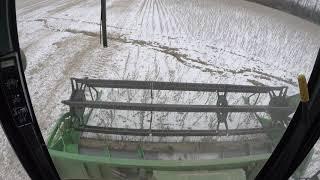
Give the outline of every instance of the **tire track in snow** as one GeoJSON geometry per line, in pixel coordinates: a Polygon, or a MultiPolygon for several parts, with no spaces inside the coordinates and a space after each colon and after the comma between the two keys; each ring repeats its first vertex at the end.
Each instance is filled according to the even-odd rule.
{"type": "MultiPolygon", "coordinates": [[[[50,120],[53,113],[57,108],[54,107],[57,106],[56,101],[60,95],[68,89],[69,82],[65,79],[81,72],[79,72],[79,68],[85,64],[87,59],[86,58],[90,53],[91,48],[94,46],[95,42],[91,40],[90,42],[90,39],[86,45],[85,43],[82,51],[76,51],[66,62],[62,64],[61,68],[60,77],[52,82],[52,86],[47,90],[45,94],[49,94],[46,96],[46,100],[44,104],[46,104],[46,106],[44,106],[42,110],[38,111],[41,115],[45,115],[45,117],[39,119],[43,119],[50,120]]],[[[71,38],[66,40],[61,42],[61,43],[66,44],[69,42],[74,41],[78,38],[77,37],[73,37],[71,38]]],[[[58,107],[62,107],[61,103],[60,105],[59,103],[58,107]]]]}
{"type": "Polygon", "coordinates": [[[105,71],[107,66],[109,66],[111,59],[113,59],[114,51],[116,52],[118,50],[116,50],[110,45],[112,47],[108,47],[108,49],[103,49],[97,52],[95,52],[97,57],[92,60],[89,65],[85,66],[83,66],[83,69],[88,69],[85,74],[93,78],[105,78],[109,79],[107,74],[109,73],[105,71]]]}
{"type": "Polygon", "coordinates": [[[145,19],[147,13],[149,2],[150,4],[150,0],[145,0],[143,4],[142,3],[143,9],[143,13],[140,14],[140,21],[139,23],[141,28],[140,33],[142,33],[141,29],[142,30],[143,30],[145,19]]]}
{"type": "Polygon", "coordinates": [[[171,32],[167,32],[172,34],[181,33],[180,28],[178,28],[178,24],[180,24],[179,20],[178,20],[176,15],[174,15],[174,10],[173,12],[172,8],[168,8],[170,7],[168,4],[169,1],[165,0],[160,0],[162,7],[162,9],[168,20],[168,24],[171,30],[168,30],[171,32]]]}
{"type": "Polygon", "coordinates": [[[156,17],[155,12],[155,2],[156,1],[152,0],[152,16],[151,20],[152,26],[152,30],[153,34],[152,32],[153,35],[156,31],[156,26],[155,28],[156,25],[155,24],[156,20],[155,22],[155,15],[156,17]]]}
{"type": "Polygon", "coordinates": [[[147,21],[146,22],[145,28],[147,31],[148,32],[153,32],[149,29],[150,19],[150,15],[152,10],[151,6],[152,8],[152,0],[148,0],[148,8],[147,6],[148,12],[146,14],[147,21]]]}
{"type": "MultiPolygon", "coordinates": [[[[219,68],[215,66],[211,63],[207,63],[204,61],[199,59],[195,59],[191,58],[188,54],[181,53],[179,49],[175,48],[172,48],[158,43],[150,42],[139,40],[128,39],[120,37],[114,37],[110,36],[109,39],[120,42],[124,43],[128,43],[143,46],[148,46],[153,49],[160,52],[173,56],[177,60],[187,66],[199,69],[204,72],[212,72],[217,73],[228,72],[233,74],[237,74],[249,72],[257,73],[257,74],[269,77],[270,78],[275,79],[279,81],[282,81],[295,86],[297,84],[291,80],[293,79],[288,79],[277,76],[273,76],[273,75],[262,72],[258,70],[254,69],[243,68],[239,70],[235,70],[228,68],[219,68]]],[[[64,30],[65,31],[77,34],[81,33],[82,34],[95,37],[98,37],[98,34],[91,32],[81,31],[79,32],[71,30],[64,30]]],[[[64,31],[59,29],[59,33],[64,31]]],[[[117,78],[121,77],[118,73],[117,78]]],[[[114,71],[115,74],[118,71],[114,71]]],[[[232,55],[236,55],[238,54],[234,54],[232,55]]]]}
{"type": "MultiPolygon", "coordinates": [[[[141,28],[139,36],[139,38],[142,38],[144,33],[148,33],[153,31],[150,29],[149,28],[150,18],[153,18],[152,17],[151,15],[151,17],[150,16],[152,9],[152,0],[145,0],[148,1],[144,4],[145,6],[145,10],[142,16],[141,17],[141,28]]],[[[152,20],[151,21],[152,23],[152,20]]]]}
{"type": "MultiPolygon", "coordinates": [[[[186,32],[184,29],[182,32],[183,23],[181,23],[181,19],[178,19],[176,15],[172,10],[172,8],[168,8],[168,5],[164,5],[164,3],[169,3],[169,1],[168,0],[164,2],[163,0],[159,0],[160,3],[162,7],[163,13],[165,15],[170,18],[170,20],[167,22],[170,22],[172,27],[174,26],[175,28],[170,32],[174,33],[179,32],[179,33],[186,32]],[[171,24],[175,23],[174,24],[174,25],[171,24]],[[171,19],[172,18],[172,21],[171,19]]],[[[168,34],[170,33],[168,29],[168,34]]],[[[179,9],[175,10],[178,11],[178,10],[179,9]]],[[[168,19],[167,17],[166,19],[168,19]]]]}
{"type": "Polygon", "coordinates": [[[162,3],[163,3],[162,0],[158,0],[157,3],[158,1],[159,11],[159,15],[160,13],[162,17],[163,15],[164,22],[167,36],[170,34],[169,25],[170,27],[169,23],[171,23],[171,19],[168,20],[168,12],[165,12],[166,10],[162,3]]]}
{"type": "Polygon", "coordinates": [[[119,33],[122,33],[123,31],[123,29],[125,29],[131,16],[130,15],[131,11],[132,12],[133,5],[135,5],[135,3],[133,1],[129,0],[127,0],[129,1],[121,2],[121,4],[125,4],[125,7],[122,11],[121,9],[121,14],[120,18],[117,18],[118,22],[116,23],[116,27],[121,28],[119,33]]]}
{"type": "Polygon", "coordinates": [[[164,23],[161,17],[162,17],[162,16],[159,10],[159,0],[154,1],[156,2],[156,6],[159,22],[158,20],[160,28],[160,33],[163,34],[164,33],[163,28],[163,23],[164,23]]]}
{"type": "Polygon", "coordinates": [[[139,4],[139,7],[137,13],[137,17],[140,17],[142,12],[145,7],[146,0],[142,0],[142,3],[139,4]]]}
{"type": "Polygon", "coordinates": [[[139,10],[137,14],[137,21],[138,25],[142,27],[142,26],[144,19],[147,8],[147,6],[148,0],[143,0],[143,2],[140,6],[139,10]]]}
{"type": "Polygon", "coordinates": [[[43,1],[42,1],[32,4],[28,6],[22,7],[24,8],[19,8],[17,11],[17,16],[19,16],[26,13],[28,11],[30,11],[37,8],[37,9],[43,5],[43,4],[47,4],[50,0],[45,0],[43,1]]]}
{"type": "Polygon", "coordinates": [[[168,36],[170,32],[170,28],[172,28],[172,25],[170,16],[167,15],[169,15],[167,11],[166,13],[166,8],[163,4],[162,0],[158,0],[157,3],[157,4],[159,7],[159,13],[162,17],[163,16],[164,21],[166,30],[166,35],[168,36]]]}

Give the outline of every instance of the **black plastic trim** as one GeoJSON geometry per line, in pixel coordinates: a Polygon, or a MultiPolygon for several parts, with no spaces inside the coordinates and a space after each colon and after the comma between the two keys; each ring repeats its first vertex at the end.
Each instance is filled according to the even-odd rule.
{"type": "Polygon", "coordinates": [[[0,10],[1,14],[0,25],[6,27],[1,27],[1,29],[7,29],[8,32],[0,34],[0,86],[0,117],[1,125],[10,143],[23,166],[27,172],[31,179],[40,180],[46,179],[51,180],[58,180],[60,179],[52,161],[43,138],[35,116],[27,87],[22,65],[16,24],[15,5],[15,1],[9,0],[0,0],[0,10]]]}

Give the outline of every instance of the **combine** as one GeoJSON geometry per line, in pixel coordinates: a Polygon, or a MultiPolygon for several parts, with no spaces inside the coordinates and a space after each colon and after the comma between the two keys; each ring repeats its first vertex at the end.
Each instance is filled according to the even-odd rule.
{"type": "Polygon", "coordinates": [[[175,179],[253,179],[257,174],[272,152],[290,120],[290,116],[295,110],[295,105],[299,100],[299,95],[287,96],[288,87],[282,86],[277,87],[240,85],[169,82],[119,80],[83,79],[71,78],[72,92],[70,98],[61,102],[71,109],[59,119],[48,140],[48,147],[53,160],[61,178],[66,179],[175,179]],[[104,101],[102,97],[103,89],[127,89],[144,90],[150,92],[150,97],[153,101],[154,91],[187,91],[216,93],[216,104],[210,105],[171,104],[141,103],[104,101]],[[203,129],[176,129],[172,128],[160,129],[155,129],[153,124],[156,119],[151,114],[156,112],[178,112],[211,113],[216,114],[217,126],[213,128],[203,129]],[[89,123],[95,120],[92,114],[95,109],[121,110],[132,111],[148,111],[151,115],[148,128],[131,128],[95,126],[89,123]],[[261,125],[257,128],[229,128],[227,118],[230,113],[254,113],[255,120],[261,125]],[[242,105],[229,105],[228,94],[245,94],[242,105]],[[169,139],[178,137],[198,137],[193,140],[171,141],[169,139]],[[257,103],[262,95],[269,97],[264,105],[257,103]],[[258,114],[267,113],[268,118],[262,117],[258,114]],[[225,129],[218,128],[224,123],[225,129]],[[229,138],[231,137],[248,137],[246,138],[229,138]]]}

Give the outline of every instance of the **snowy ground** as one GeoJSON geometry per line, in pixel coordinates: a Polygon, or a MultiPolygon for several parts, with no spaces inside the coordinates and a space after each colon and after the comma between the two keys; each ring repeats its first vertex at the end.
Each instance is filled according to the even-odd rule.
{"type": "MultiPolygon", "coordinates": [[[[109,48],[102,48],[99,42],[100,1],[94,0],[60,0],[54,1],[48,0],[35,3],[31,0],[24,5],[18,3],[19,9],[17,13],[20,44],[26,54],[28,63],[26,75],[31,96],[40,127],[45,138],[59,116],[69,109],[59,102],[68,98],[70,94],[70,77],[82,77],[112,79],[125,79],[194,82],[244,84],[250,84],[257,82],[267,85],[282,85],[289,86],[289,94],[297,93],[296,77],[298,73],[304,73],[309,77],[319,46],[319,38],[320,27],[306,21],[279,11],[244,1],[220,0],[113,0],[107,1],[107,17],[109,44],[109,48]]],[[[0,165],[0,179],[25,179],[25,175],[5,139],[0,139],[1,146],[0,165]]],[[[191,126],[201,128],[210,124],[211,116],[206,114],[199,115],[177,114],[170,115],[158,114],[156,118],[166,117],[158,126],[163,128],[167,125],[187,128],[191,126]],[[196,118],[203,118],[202,124],[182,123],[196,118]],[[181,120],[177,122],[170,121],[171,117],[181,120]]],[[[215,96],[211,94],[184,93],[186,94],[160,92],[157,96],[159,102],[174,103],[214,103],[215,96]]],[[[148,92],[133,92],[109,91],[106,98],[116,98],[116,100],[125,100],[124,96],[135,97],[133,101],[148,101],[143,94],[148,92]],[[111,93],[121,95],[110,97],[111,93]]],[[[141,115],[145,120],[149,115],[140,113],[136,115],[137,122],[124,121],[128,116],[122,117],[119,112],[116,119],[121,119],[121,122],[114,122],[113,126],[132,126],[141,127],[141,115]]],[[[239,97],[230,97],[233,104],[238,104],[239,97]]],[[[113,115],[106,111],[104,115],[112,119],[113,115]]],[[[319,150],[315,159],[319,160],[319,150]]]]}

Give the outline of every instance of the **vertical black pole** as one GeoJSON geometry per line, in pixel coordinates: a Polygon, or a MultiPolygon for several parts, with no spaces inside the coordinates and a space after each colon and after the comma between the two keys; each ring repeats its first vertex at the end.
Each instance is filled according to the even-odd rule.
{"type": "Polygon", "coordinates": [[[102,23],[101,21],[102,27],[102,33],[103,47],[107,47],[108,46],[107,39],[106,21],[106,0],[101,0],[101,19],[102,23]]]}

